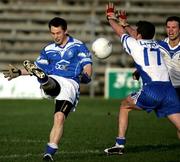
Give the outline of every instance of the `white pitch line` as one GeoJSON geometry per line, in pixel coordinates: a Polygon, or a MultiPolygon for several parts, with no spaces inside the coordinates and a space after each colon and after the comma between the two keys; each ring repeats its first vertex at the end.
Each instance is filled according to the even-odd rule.
{"type": "Polygon", "coordinates": [[[19,143],[23,143],[21,142],[28,143],[43,143],[48,141],[42,140],[38,140],[24,139],[25,140],[19,139],[0,139],[0,142],[6,142],[19,143]]]}
{"type": "Polygon", "coordinates": [[[18,158],[26,158],[32,156],[38,156],[41,154],[33,154],[27,153],[29,154],[23,154],[25,155],[20,154],[16,154],[6,155],[2,155],[1,154],[0,159],[5,159],[18,158]]]}
{"type": "MultiPolygon", "coordinates": [[[[16,158],[20,158],[35,157],[41,156],[44,154],[33,154],[30,153],[26,154],[16,154],[4,155],[0,155],[0,159],[7,159],[16,158]]],[[[99,150],[84,150],[82,151],[72,151],[70,152],[66,151],[62,151],[55,153],[58,154],[86,154],[88,153],[95,154],[103,152],[99,150]]]]}

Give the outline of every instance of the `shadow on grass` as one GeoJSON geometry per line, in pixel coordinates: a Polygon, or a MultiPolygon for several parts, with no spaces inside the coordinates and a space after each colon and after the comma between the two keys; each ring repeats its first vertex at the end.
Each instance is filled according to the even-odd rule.
{"type": "MultiPolygon", "coordinates": [[[[93,152],[79,152],[77,151],[76,153],[70,152],[69,153],[67,152],[62,153],[60,152],[56,158],[59,162],[61,162],[61,160],[64,162],[71,162],[72,158],[73,160],[73,162],[82,162],[87,161],[87,162],[91,161],[96,162],[102,162],[102,159],[104,162],[109,160],[108,156],[104,153],[102,148],[100,148],[93,152]]],[[[155,153],[162,152],[174,151],[179,152],[180,150],[180,144],[176,144],[178,143],[174,144],[160,144],[154,145],[128,146],[125,151],[126,152],[124,155],[130,155],[131,153],[131,156],[137,153],[142,153],[149,152],[150,154],[153,152],[157,152],[155,153]]],[[[123,156],[121,160],[122,160],[126,161],[127,156],[123,156]]],[[[119,157],[119,154],[118,156],[114,155],[116,156],[113,155],[113,157],[119,157]]],[[[114,161],[112,160],[117,161],[117,159],[112,159],[110,160],[114,161]]],[[[160,161],[162,160],[160,159],[159,159],[160,161]]],[[[136,154],[139,155],[141,154],[136,154]]],[[[138,158],[140,157],[135,157],[138,158]]],[[[132,158],[134,157],[130,157],[132,158]]],[[[173,160],[172,162],[174,162],[173,160]]],[[[130,158],[129,156],[128,157],[130,158]]]]}
{"type": "Polygon", "coordinates": [[[180,144],[176,144],[178,143],[174,144],[163,144],[151,145],[131,146],[127,147],[126,152],[133,153],[143,152],[156,151],[171,151],[179,149],[180,152],[180,144]]]}

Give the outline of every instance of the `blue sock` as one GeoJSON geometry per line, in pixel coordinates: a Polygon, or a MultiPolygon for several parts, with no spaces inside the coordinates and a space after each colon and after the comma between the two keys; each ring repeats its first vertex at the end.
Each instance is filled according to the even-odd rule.
{"type": "Polygon", "coordinates": [[[52,143],[48,143],[46,147],[45,154],[49,154],[54,155],[58,149],[58,146],[57,145],[52,143]]]}
{"type": "Polygon", "coordinates": [[[43,84],[47,83],[49,78],[48,77],[46,74],[45,77],[41,79],[39,78],[38,77],[38,82],[42,84],[43,84]]]}
{"type": "Polygon", "coordinates": [[[126,141],[125,137],[116,137],[116,144],[121,145],[125,145],[126,141]]]}

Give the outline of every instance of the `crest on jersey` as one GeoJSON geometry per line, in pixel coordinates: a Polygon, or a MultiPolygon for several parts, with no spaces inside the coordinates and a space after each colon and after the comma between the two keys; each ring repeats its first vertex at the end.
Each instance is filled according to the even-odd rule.
{"type": "Polygon", "coordinates": [[[73,56],[73,51],[69,50],[67,53],[67,57],[70,58],[74,57],[73,56]]]}

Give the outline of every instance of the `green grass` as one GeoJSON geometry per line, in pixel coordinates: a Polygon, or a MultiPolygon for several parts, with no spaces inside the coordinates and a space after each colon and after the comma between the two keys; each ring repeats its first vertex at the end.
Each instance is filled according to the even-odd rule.
{"type": "MultiPolygon", "coordinates": [[[[104,100],[100,98],[92,99],[82,97],[80,101],[76,112],[69,115],[65,124],[64,134],[59,146],[59,149],[55,157],[55,161],[62,162],[151,162],[180,162],[180,143],[176,136],[176,129],[169,123],[167,119],[157,119],[154,113],[148,114],[142,111],[135,111],[130,113],[130,123],[127,135],[126,153],[121,156],[106,156],[103,152],[104,149],[113,145],[117,134],[117,120],[120,101],[118,100],[104,100]]],[[[49,132],[51,128],[52,124],[54,105],[53,101],[45,100],[0,100],[0,162],[40,162],[42,158],[42,154],[45,146],[48,140],[49,132]]]]}

